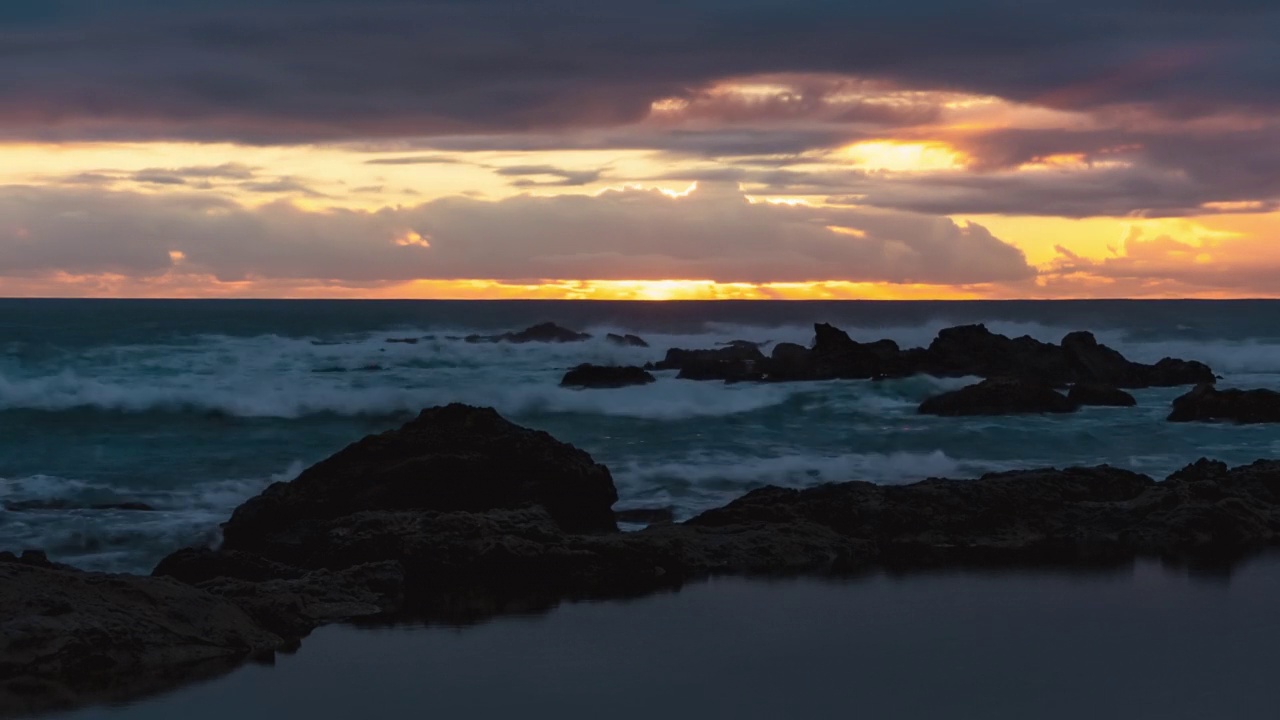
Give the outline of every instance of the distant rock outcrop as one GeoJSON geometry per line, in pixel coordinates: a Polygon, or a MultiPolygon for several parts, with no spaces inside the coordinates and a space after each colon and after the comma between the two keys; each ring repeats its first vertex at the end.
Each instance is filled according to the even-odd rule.
{"type": "Polygon", "coordinates": [[[945,393],[927,399],[918,408],[918,413],[945,416],[996,415],[1034,413],[1069,413],[1078,410],[1078,405],[1046,383],[1019,378],[993,378],[958,390],[945,393]]]}
{"type": "Polygon", "coordinates": [[[1090,332],[1070,332],[1058,346],[1028,337],[1010,338],[990,331],[983,324],[943,328],[927,348],[902,349],[890,339],[859,343],[841,329],[825,323],[816,323],[813,345],[807,348],[791,343],[778,344],[769,358],[747,344],[709,350],[672,349],[653,369],[679,369],[681,378],[703,380],[811,381],[815,380],[895,378],[923,374],[945,377],[977,376],[987,378],[1008,377],[1034,380],[1062,388],[1075,383],[1101,384],[1124,388],[1138,388],[1211,382],[1216,378],[1208,366],[1198,362],[1166,358],[1151,366],[1130,361],[1115,350],[1099,344],[1090,332]]]}
{"type": "Polygon", "coordinates": [[[1174,400],[1168,420],[1175,422],[1208,421],[1227,421],[1244,424],[1280,422],[1280,392],[1266,389],[1242,390],[1237,389],[1219,390],[1211,384],[1201,384],[1186,394],[1174,400]]]}
{"type": "Polygon", "coordinates": [[[564,376],[560,384],[565,387],[588,388],[617,388],[654,383],[657,379],[643,368],[631,366],[600,366],[589,364],[582,364],[568,371],[564,376]]]}
{"type": "Polygon", "coordinates": [[[605,336],[607,341],[616,345],[628,347],[635,347],[646,348],[650,347],[649,343],[639,336],[631,334],[620,335],[618,334],[610,333],[605,336]]]}
{"type": "Polygon", "coordinates": [[[558,343],[581,342],[591,338],[590,334],[577,332],[560,326],[551,322],[545,322],[518,332],[509,332],[496,335],[471,335],[464,338],[467,343],[491,343],[504,342],[521,344],[533,342],[558,343]]]}

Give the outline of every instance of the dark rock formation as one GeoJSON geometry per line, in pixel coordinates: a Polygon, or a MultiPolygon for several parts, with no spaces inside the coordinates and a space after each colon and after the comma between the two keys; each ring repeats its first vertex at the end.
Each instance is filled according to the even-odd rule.
{"type": "Polygon", "coordinates": [[[654,364],[646,365],[646,369],[657,370],[679,370],[678,377],[682,379],[735,381],[762,380],[764,376],[762,366],[767,358],[755,343],[734,342],[722,347],[702,350],[670,349],[663,360],[654,364]]]}
{"type": "Polygon", "coordinates": [[[1242,390],[1235,389],[1219,390],[1210,384],[1201,384],[1186,394],[1174,400],[1168,420],[1176,422],[1205,421],[1229,421],[1243,424],[1280,422],[1280,392],[1266,389],[1242,390]]]}
{"type": "Polygon", "coordinates": [[[655,508],[635,508],[615,510],[615,516],[618,522],[649,525],[669,523],[674,522],[674,509],[670,507],[659,507],[655,508]]]}
{"type": "Polygon", "coordinates": [[[609,333],[606,337],[607,341],[616,345],[628,347],[634,347],[647,348],[651,346],[645,340],[638,336],[632,334],[618,335],[620,334],[609,333]]]}
{"type": "Polygon", "coordinates": [[[944,328],[927,348],[902,349],[890,339],[861,343],[833,325],[817,323],[811,349],[785,342],[776,346],[768,359],[749,343],[740,342],[731,347],[712,350],[673,349],[653,369],[680,369],[682,378],[696,379],[792,381],[846,379],[874,379],[904,377],[921,373],[944,377],[978,376],[987,378],[1012,377],[1039,381],[1061,388],[1074,383],[1094,383],[1133,388],[1213,382],[1213,372],[1202,363],[1166,358],[1153,366],[1132,362],[1113,349],[1100,345],[1090,332],[1071,332],[1058,346],[1028,337],[1010,338],[990,331],[983,324],[944,328]]]}
{"type": "Polygon", "coordinates": [[[598,366],[590,364],[582,364],[572,369],[565,374],[560,384],[565,387],[592,388],[617,388],[652,383],[656,381],[653,375],[639,367],[629,366],[598,366]]]}
{"type": "Polygon", "coordinates": [[[1137,405],[1134,397],[1128,393],[1113,386],[1097,383],[1076,383],[1071,388],[1067,396],[1068,400],[1079,406],[1100,406],[1129,407],[1137,405]]]}
{"type": "Polygon", "coordinates": [[[1074,412],[1078,406],[1047,383],[1019,378],[995,378],[926,399],[918,408],[918,413],[945,416],[996,415],[1030,413],[1065,413],[1074,412]]]}
{"type": "Polygon", "coordinates": [[[27,553],[21,558],[0,552],[0,714],[26,714],[93,702],[116,701],[168,688],[179,683],[227,671],[247,658],[267,656],[293,644],[256,623],[236,604],[171,579],[89,573],[50,563],[39,554],[27,553]]]}
{"type": "Polygon", "coordinates": [[[494,343],[498,342],[521,343],[537,342],[556,343],[581,342],[591,338],[590,334],[578,332],[564,328],[553,323],[549,322],[532,326],[519,332],[511,332],[488,336],[480,335],[471,335],[464,338],[467,343],[494,343]]]}
{"type": "Polygon", "coordinates": [[[407,337],[405,338],[388,338],[385,342],[389,344],[408,344],[413,345],[418,343],[420,339],[415,337],[407,337]]]}
{"type": "Polygon", "coordinates": [[[1280,461],[1262,461],[1236,468],[1204,459],[1158,483],[1145,475],[1106,466],[997,473],[974,480],[930,479],[901,487],[849,481],[801,490],[765,487],[683,523],[658,522],[639,532],[618,532],[611,507],[617,498],[609,472],[584,453],[543,433],[512,425],[490,409],[454,405],[429,409],[398,430],[368,437],[309,469],[292,482],[276,484],[238,508],[226,526],[222,550],[178,550],[155,569],[156,578],[97,575],[50,564],[40,556],[0,556],[0,709],[49,707],[52,703],[121,698],[194,676],[191,663],[208,660],[216,672],[249,655],[273,651],[325,622],[398,613],[457,622],[546,608],[568,598],[629,596],[719,573],[753,574],[844,573],[876,565],[900,568],[956,563],[1118,563],[1143,555],[1228,561],[1280,541],[1280,461]]]}
{"type": "Polygon", "coordinates": [[[236,509],[224,528],[224,547],[307,567],[323,567],[307,563],[315,543],[332,530],[331,522],[371,511],[465,512],[543,506],[561,528],[573,532],[595,532],[616,530],[611,507],[618,498],[608,470],[582,451],[554,439],[549,434],[513,425],[492,409],[453,405],[428,409],[401,428],[365,438],[306,470],[292,482],[274,484],[236,509]]]}

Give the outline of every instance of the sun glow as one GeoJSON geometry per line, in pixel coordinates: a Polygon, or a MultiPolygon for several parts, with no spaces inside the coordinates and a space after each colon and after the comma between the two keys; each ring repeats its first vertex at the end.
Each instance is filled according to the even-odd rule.
{"type": "Polygon", "coordinates": [[[840,154],[862,169],[873,171],[902,172],[927,172],[964,169],[969,159],[962,152],[942,142],[905,142],[890,140],[877,140],[856,143],[843,149],[840,154]]]}

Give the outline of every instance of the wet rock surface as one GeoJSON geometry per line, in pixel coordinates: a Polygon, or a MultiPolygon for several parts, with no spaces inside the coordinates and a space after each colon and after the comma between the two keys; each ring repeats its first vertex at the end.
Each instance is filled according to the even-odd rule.
{"type": "Polygon", "coordinates": [[[582,364],[568,371],[563,378],[560,384],[565,387],[590,388],[617,388],[654,383],[657,379],[643,368],[631,366],[600,366],[589,364],[582,364]]]}
{"type": "Polygon", "coordinates": [[[606,334],[606,340],[613,344],[626,347],[635,347],[646,348],[650,347],[649,343],[639,336],[632,334],[627,334],[623,335],[612,333],[606,334]]]}
{"type": "Polygon", "coordinates": [[[1237,389],[1220,390],[1209,384],[1203,384],[1173,401],[1168,421],[1179,422],[1206,421],[1226,421],[1244,424],[1280,422],[1280,392],[1267,389],[1241,390],[1237,389]]]}
{"type": "Polygon", "coordinates": [[[1047,383],[1019,378],[994,378],[954,391],[941,394],[927,399],[917,408],[920,414],[947,416],[999,415],[1036,413],[1069,413],[1078,410],[1078,404],[1056,390],[1047,383]]]}
{"type": "Polygon", "coordinates": [[[37,553],[26,553],[20,558],[0,552],[0,715],[15,715],[124,699],[227,671],[247,659],[269,657],[273,652],[287,648],[292,642],[259,625],[235,603],[171,579],[89,573],[50,563],[37,553]]]}

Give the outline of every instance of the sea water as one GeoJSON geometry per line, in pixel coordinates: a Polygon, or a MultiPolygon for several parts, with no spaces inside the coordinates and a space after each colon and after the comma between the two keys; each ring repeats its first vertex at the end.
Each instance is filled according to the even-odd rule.
{"type": "Polygon", "coordinates": [[[973,380],[918,377],[899,380],[734,385],[680,380],[664,372],[653,385],[612,390],[574,390],[557,387],[563,372],[580,362],[634,364],[661,359],[669,347],[703,348],[734,340],[810,343],[815,322],[832,322],[863,342],[889,337],[904,346],[926,345],[941,327],[981,321],[997,332],[1054,341],[1083,328],[1135,360],[1153,362],[1168,355],[1207,362],[1223,377],[1223,386],[1280,388],[1280,302],[725,302],[713,303],[0,300],[0,504],[29,510],[0,510],[0,550],[45,549],[53,559],[89,569],[144,572],[177,546],[217,543],[218,525],[242,501],[367,434],[396,427],[424,407],[456,401],[495,407],[507,417],[582,448],[611,469],[624,507],[671,507],[683,519],[767,483],[797,487],[855,479],[898,484],[935,476],[963,478],[1014,468],[1108,463],[1160,477],[1204,455],[1236,464],[1280,455],[1280,427],[1167,423],[1169,403],[1186,388],[1136,390],[1137,408],[1090,408],[1065,416],[939,418],[916,415],[919,401],[973,380]],[[472,344],[461,337],[515,330],[546,320],[596,335],[591,341],[566,344],[472,344]],[[617,347],[603,339],[608,332],[640,334],[651,348],[617,347]],[[146,503],[154,512],[92,508],[125,502],[146,503]]]}

